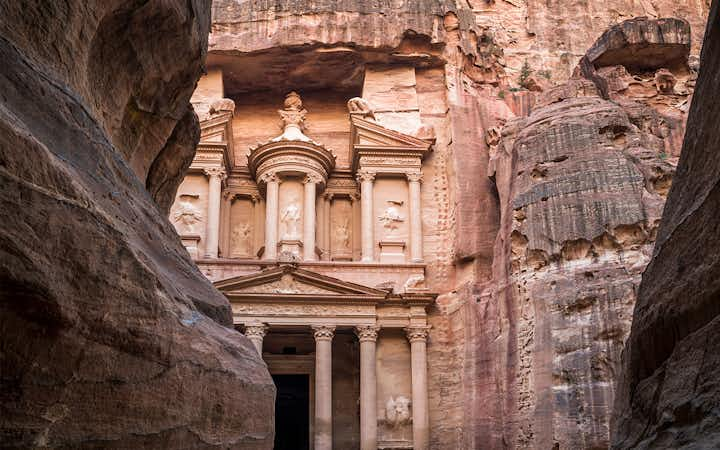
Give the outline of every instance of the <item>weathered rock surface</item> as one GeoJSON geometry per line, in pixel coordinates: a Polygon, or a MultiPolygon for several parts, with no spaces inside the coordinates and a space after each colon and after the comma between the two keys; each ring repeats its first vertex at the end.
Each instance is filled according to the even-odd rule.
{"type": "Polygon", "coordinates": [[[4,447],[127,448],[271,448],[274,387],[265,367],[249,342],[232,328],[229,304],[196,269],[161,210],[166,209],[197,139],[197,123],[188,101],[202,68],[209,22],[209,2],[151,1],[80,2],[2,1],[0,25],[0,87],[0,202],[1,206],[0,249],[1,416],[0,439],[4,447]],[[147,183],[160,208],[145,188],[147,183]]]}
{"type": "Polygon", "coordinates": [[[717,373],[720,362],[720,302],[720,234],[718,230],[717,212],[720,208],[720,161],[716,154],[720,144],[720,131],[717,126],[720,105],[716,100],[720,84],[720,3],[713,2],[701,57],[702,65],[697,84],[697,91],[689,112],[687,132],[679,164],[661,221],[653,257],[642,278],[634,314],[631,333],[625,348],[622,370],[615,402],[616,421],[613,433],[613,448],[715,448],[720,440],[720,418],[717,412],[719,391],[717,373]]]}
{"type": "MultiPolygon", "coordinates": [[[[637,286],[650,257],[660,217],[674,169],[672,132],[682,135],[684,114],[677,105],[688,96],[657,88],[652,72],[641,78],[635,66],[625,66],[622,58],[607,72],[593,71],[591,79],[575,78],[542,94],[529,117],[509,121],[502,130],[502,137],[491,150],[490,175],[495,179],[500,199],[501,219],[493,263],[493,280],[479,300],[480,309],[487,314],[476,344],[494,356],[488,362],[494,369],[482,375],[479,384],[494,387],[480,394],[481,399],[503,398],[494,404],[492,416],[503,416],[501,441],[514,448],[606,448],[609,443],[609,425],[622,346],[628,335],[637,286]],[[608,82],[618,71],[643,88],[633,90],[608,82]],[[679,116],[677,121],[667,117],[671,110],[679,116]]],[[[668,54],[669,61],[657,61],[657,67],[673,67],[679,77],[689,77],[686,63],[678,63],[674,52],[668,54]]],[[[489,434],[498,425],[496,419],[479,422],[489,434]]],[[[653,44],[645,40],[645,51],[658,55],[653,44]]],[[[655,30],[663,24],[642,21],[644,27],[655,30]]],[[[602,48],[608,36],[603,36],[592,49],[602,48]]],[[[633,30],[637,21],[617,27],[633,30]]],[[[623,54],[622,44],[614,44],[616,54],[623,54]]],[[[687,41],[680,54],[688,55],[690,46],[687,41]]],[[[661,76],[674,75],[668,70],[657,69],[661,76]]]]}

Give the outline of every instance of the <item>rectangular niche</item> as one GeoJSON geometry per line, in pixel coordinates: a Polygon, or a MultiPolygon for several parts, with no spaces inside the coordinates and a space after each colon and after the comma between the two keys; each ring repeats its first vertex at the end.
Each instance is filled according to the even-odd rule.
{"type": "Polygon", "coordinates": [[[330,238],[331,254],[332,260],[341,261],[351,261],[353,258],[353,211],[352,204],[349,198],[338,198],[336,197],[331,204],[330,225],[330,238]]]}
{"type": "Polygon", "coordinates": [[[377,366],[376,371],[383,376],[378,378],[377,390],[378,426],[378,442],[381,448],[412,448],[412,427],[410,419],[412,412],[411,400],[412,396],[412,385],[410,345],[404,333],[398,329],[383,329],[378,337],[376,358],[377,366]]]}
{"type": "Polygon", "coordinates": [[[239,197],[233,201],[231,206],[230,229],[230,243],[229,254],[231,258],[253,258],[255,253],[254,238],[255,227],[254,220],[253,202],[249,198],[239,197]]]}
{"type": "Polygon", "coordinates": [[[379,176],[375,180],[373,192],[373,218],[375,225],[374,231],[376,259],[382,262],[404,263],[407,259],[407,251],[409,243],[409,210],[407,181],[405,177],[397,176],[379,176]]]}

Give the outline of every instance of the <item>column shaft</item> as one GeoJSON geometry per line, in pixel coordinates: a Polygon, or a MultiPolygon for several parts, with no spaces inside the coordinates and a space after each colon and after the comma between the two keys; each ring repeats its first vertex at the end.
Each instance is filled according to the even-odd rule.
{"type": "Polygon", "coordinates": [[[376,343],[378,328],[374,326],[359,326],[356,330],[360,343],[360,432],[361,450],[377,450],[377,391],[376,368],[376,343]]]}
{"type": "Polygon", "coordinates": [[[279,181],[277,176],[273,174],[266,177],[266,210],[265,233],[265,244],[264,259],[272,260],[277,259],[277,248],[278,218],[279,196],[279,181]]]}
{"type": "Polygon", "coordinates": [[[373,183],[375,174],[367,171],[358,173],[358,179],[361,183],[361,203],[362,243],[362,261],[366,262],[370,262],[374,260],[374,235],[373,230],[374,226],[373,213],[373,183]]]}
{"type": "Polygon", "coordinates": [[[422,175],[419,173],[408,174],[409,194],[410,226],[410,254],[412,262],[423,262],[422,229],[422,217],[421,194],[421,179],[422,175]]]}
{"type": "Polygon", "coordinates": [[[334,333],[334,327],[322,326],[313,327],[316,344],[315,369],[315,395],[314,450],[332,450],[332,340],[334,333]]]}
{"type": "Polygon", "coordinates": [[[428,407],[426,337],[427,337],[428,327],[409,327],[406,330],[411,347],[411,372],[412,380],[413,450],[428,450],[429,446],[429,420],[428,407]]]}
{"type": "Polygon", "coordinates": [[[208,208],[208,212],[206,234],[205,257],[210,258],[217,258],[219,245],[220,223],[221,192],[222,186],[222,180],[225,174],[223,168],[209,168],[204,171],[209,177],[208,208]]]}
{"type": "Polygon", "coordinates": [[[315,230],[316,224],[316,213],[315,209],[316,201],[316,183],[317,181],[315,177],[308,176],[304,181],[304,206],[303,229],[303,252],[305,261],[316,261],[316,251],[315,253],[316,244],[315,240],[316,236],[315,230]]]}

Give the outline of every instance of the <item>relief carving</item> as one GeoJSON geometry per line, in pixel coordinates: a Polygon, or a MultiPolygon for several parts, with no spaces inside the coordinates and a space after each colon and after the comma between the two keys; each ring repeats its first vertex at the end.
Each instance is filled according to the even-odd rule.
{"type": "Polygon", "coordinates": [[[348,110],[351,115],[357,115],[367,120],[375,120],[374,113],[368,101],[360,97],[354,97],[349,100],[347,104],[348,110]]]}
{"type": "Polygon", "coordinates": [[[194,204],[200,196],[196,194],[182,194],[177,208],[173,216],[173,222],[179,234],[184,235],[194,235],[198,233],[195,227],[196,224],[202,221],[202,216],[198,207],[194,204]]]}
{"type": "Polygon", "coordinates": [[[285,208],[281,217],[281,221],[284,225],[284,229],[283,240],[295,240],[300,238],[299,227],[300,215],[301,213],[295,198],[291,198],[290,203],[285,208]]]}
{"type": "Polygon", "coordinates": [[[382,221],[386,237],[392,236],[397,230],[400,224],[406,220],[400,215],[399,207],[403,205],[404,201],[387,200],[388,206],[382,215],[378,218],[381,223],[382,221]]]}
{"type": "Polygon", "coordinates": [[[399,396],[395,398],[390,397],[386,404],[386,415],[385,424],[392,428],[397,428],[403,425],[409,424],[412,422],[410,408],[411,401],[407,398],[403,396],[399,396]]]}
{"type": "Polygon", "coordinates": [[[243,223],[235,226],[232,233],[232,253],[240,255],[251,255],[251,235],[252,229],[249,223],[243,223]]]}
{"type": "Polygon", "coordinates": [[[333,248],[340,250],[349,250],[350,246],[350,240],[351,236],[349,219],[345,217],[345,219],[335,222],[333,237],[333,248]]]}

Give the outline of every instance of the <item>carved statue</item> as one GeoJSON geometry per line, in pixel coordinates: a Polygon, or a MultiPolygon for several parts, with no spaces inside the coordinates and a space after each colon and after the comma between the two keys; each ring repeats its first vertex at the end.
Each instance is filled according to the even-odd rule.
{"type": "Polygon", "coordinates": [[[283,133],[270,141],[275,142],[283,140],[292,140],[311,141],[308,137],[303,134],[305,128],[305,119],[307,112],[303,107],[301,97],[294,91],[287,94],[284,104],[284,110],[277,110],[281,117],[282,123],[283,133]]]}
{"type": "Polygon", "coordinates": [[[281,221],[285,226],[285,231],[282,239],[298,239],[300,236],[298,226],[300,218],[300,210],[294,198],[291,202],[284,210],[281,217],[281,221]]]}
{"type": "Polygon", "coordinates": [[[386,230],[387,234],[391,234],[398,229],[399,224],[405,221],[405,220],[400,214],[398,207],[403,205],[404,202],[400,201],[388,200],[387,202],[389,206],[386,209],[383,214],[378,218],[383,225],[386,230]]]}
{"type": "Polygon", "coordinates": [[[249,223],[243,223],[235,227],[232,234],[233,247],[235,251],[239,253],[245,255],[249,255],[251,252],[250,247],[251,241],[250,243],[251,228],[249,223]]]}
{"type": "Polygon", "coordinates": [[[403,286],[403,291],[407,291],[409,289],[420,289],[425,288],[425,279],[424,275],[411,275],[406,281],[403,286]]]}
{"type": "Polygon", "coordinates": [[[202,216],[199,210],[191,201],[199,197],[195,195],[184,194],[180,196],[180,200],[178,203],[178,207],[175,212],[173,218],[179,233],[181,234],[190,235],[197,234],[194,225],[202,220],[202,216]]]}
{"type": "Polygon", "coordinates": [[[348,249],[350,246],[350,230],[349,219],[346,218],[345,220],[341,222],[336,224],[334,236],[334,242],[337,247],[343,249],[348,249]]]}
{"type": "Polygon", "coordinates": [[[399,396],[395,398],[390,397],[386,404],[386,424],[391,427],[394,428],[411,423],[410,403],[411,403],[409,399],[403,396],[399,396]]]}
{"type": "Polygon", "coordinates": [[[366,119],[375,120],[374,112],[370,106],[368,101],[360,97],[354,97],[349,100],[347,104],[348,110],[351,115],[358,115],[366,119]]]}

